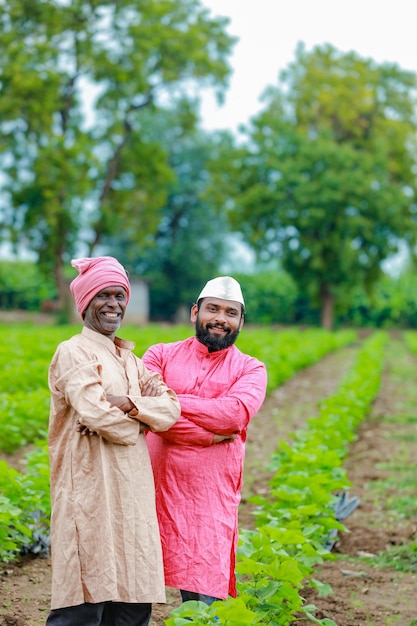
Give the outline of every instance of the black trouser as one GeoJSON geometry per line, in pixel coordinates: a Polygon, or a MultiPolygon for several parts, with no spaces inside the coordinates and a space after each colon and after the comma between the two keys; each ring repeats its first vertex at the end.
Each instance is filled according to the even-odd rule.
{"type": "Polygon", "coordinates": [[[111,602],[95,603],[85,603],[80,605],[52,610],[49,615],[46,622],[46,626],[148,626],[150,620],[152,607],[151,603],[133,603],[111,602]]]}
{"type": "Polygon", "coordinates": [[[196,592],[192,592],[183,590],[180,590],[182,601],[184,602],[192,600],[200,601],[205,603],[209,605],[216,601],[221,599],[216,597],[202,594],[196,592]]]}

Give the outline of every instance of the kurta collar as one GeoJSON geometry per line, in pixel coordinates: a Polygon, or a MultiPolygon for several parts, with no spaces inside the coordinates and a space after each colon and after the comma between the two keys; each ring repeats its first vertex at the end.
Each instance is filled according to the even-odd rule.
{"type": "Polygon", "coordinates": [[[81,334],[86,337],[92,340],[105,346],[115,353],[116,353],[116,346],[120,348],[126,350],[131,351],[135,348],[135,343],[130,341],[115,337],[114,341],[108,337],[89,328],[83,327],[81,334]]]}

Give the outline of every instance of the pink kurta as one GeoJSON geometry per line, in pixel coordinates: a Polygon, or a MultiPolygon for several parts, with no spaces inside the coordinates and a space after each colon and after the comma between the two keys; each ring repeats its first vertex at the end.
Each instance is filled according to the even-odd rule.
{"type": "Polygon", "coordinates": [[[212,353],[194,337],[184,341],[152,346],[142,358],[147,367],[161,373],[167,385],[177,393],[181,406],[181,416],[177,423],[164,433],[147,433],[147,441],[155,477],[157,508],[163,550],[166,586],[222,598],[236,595],[235,572],[235,559],[238,536],[238,507],[240,500],[247,428],[250,420],[260,408],[265,396],[267,378],[265,366],[258,360],[242,353],[234,346],[212,353]],[[213,444],[213,433],[228,435],[240,433],[234,442],[213,444]]]}
{"type": "Polygon", "coordinates": [[[50,366],[51,411],[49,429],[52,511],[51,527],[52,539],[52,609],[77,605],[86,602],[94,603],[112,601],[139,603],[165,602],[162,556],[155,502],[153,475],[144,435],[140,433],[140,424],[106,401],[106,394],[129,396],[139,410],[139,418],[155,430],[169,429],[179,417],[180,409],[175,395],[158,376],[161,393],[158,397],[141,396],[140,383],[155,377],[131,351],[135,344],[117,339],[113,341],[107,337],[84,327],[82,333],[59,345],[50,366]],[[76,430],[77,419],[97,435],[83,436],[76,430]]]}

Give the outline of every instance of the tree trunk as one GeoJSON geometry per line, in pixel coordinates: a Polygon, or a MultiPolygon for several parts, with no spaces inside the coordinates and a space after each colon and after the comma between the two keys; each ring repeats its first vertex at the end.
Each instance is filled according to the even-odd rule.
{"type": "Polygon", "coordinates": [[[334,303],[334,296],[330,289],[329,285],[325,282],[321,287],[320,293],[321,307],[321,327],[331,331],[333,327],[334,303]]]}
{"type": "Polygon", "coordinates": [[[72,315],[74,304],[72,296],[70,292],[68,283],[64,276],[63,265],[60,259],[58,259],[55,269],[55,280],[58,296],[58,305],[60,322],[65,323],[70,323],[72,320],[73,315],[72,315]]]}

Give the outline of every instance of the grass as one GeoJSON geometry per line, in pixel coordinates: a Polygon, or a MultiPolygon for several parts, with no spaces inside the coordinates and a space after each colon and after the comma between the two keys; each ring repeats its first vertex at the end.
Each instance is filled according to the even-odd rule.
{"type": "Polygon", "coordinates": [[[388,551],[381,552],[376,558],[372,559],[373,564],[380,567],[392,568],[398,571],[409,573],[413,573],[417,572],[417,541],[405,544],[400,546],[394,546],[388,551]]]}

